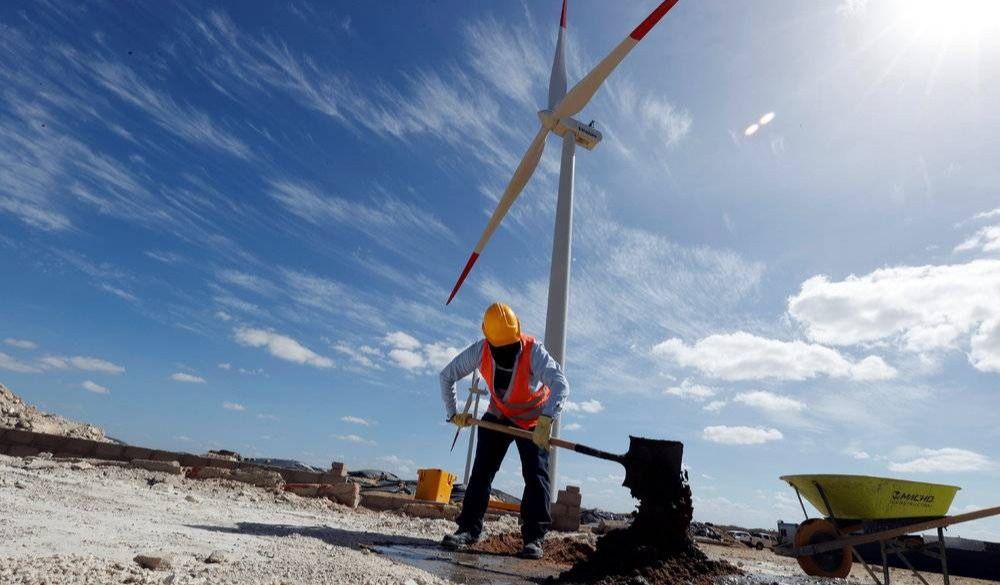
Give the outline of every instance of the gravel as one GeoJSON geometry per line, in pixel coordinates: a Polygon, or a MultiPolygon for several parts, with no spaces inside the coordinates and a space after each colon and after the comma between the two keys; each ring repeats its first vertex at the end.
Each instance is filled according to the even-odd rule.
{"type": "MultiPolygon", "coordinates": [[[[15,585],[119,583],[195,585],[224,584],[257,585],[351,583],[378,585],[399,585],[410,580],[420,585],[449,583],[422,570],[393,561],[368,551],[366,547],[376,543],[432,544],[457,526],[450,521],[413,518],[390,512],[353,510],[325,500],[278,493],[225,480],[189,480],[179,476],[147,470],[98,465],[85,469],[72,469],[73,462],[48,459],[43,467],[37,464],[42,458],[19,459],[0,455],[0,526],[0,583],[15,585]],[[155,571],[140,568],[133,560],[137,555],[170,556],[171,568],[155,571]],[[206,559],[219,550],[224,563],[205,563],[206,559]]],[[[516,519],[508,518],[487,524],[488,535],[516,531],[516,519]]]]}

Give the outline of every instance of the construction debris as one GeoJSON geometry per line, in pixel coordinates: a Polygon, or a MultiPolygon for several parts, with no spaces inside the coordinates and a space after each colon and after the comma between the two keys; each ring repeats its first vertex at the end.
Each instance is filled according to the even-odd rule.
{"type": "MultiPolygon", "coordinates": [[[[567,537],[551,537],[546,539],[543,546],[544,552],[542,562],[559,565],[571,565],[585,559],[591,555],[595,549],[592,541],[585,536],[575,538],[567,537]]],[[[523,542],[519,533],[505,533],[491,536],[484,539],[472,547],[473,551],[485,553],[508,555],[514,555],[520,552],[523,547],[523,542]]]]}
{"type": "Polygon", "coordinates": [[[161,571],[169,570],[173,565],[173,560],[169,555],[161,554],[157,554],[145,555],[141,554],[134,557],[134,561],[141,567],[145,569],[161,571]]]}
{"type": "Polygon", "coordinates": [[[0,384],[0,427],[21,430],[46,433],[68,437],[107,442],[115,442],[106,436],[102,429],[93,425],[75,422],[56,415],[45,413],[26,403],[2,384],[0,384]]]}
{"type": "Polygon", "coordinates": [[[551,506],[552,529],[557,531],[568,532],[575,532],[580,529],[581,521],[581,508],[582,496],[578,486],[567,486],[567,488],[558,492],[556,503],[551,506]]]}
{"type": "Polygon", "coordinates": [[[180,475],[184,472],[178,461],[156,461],[140,459],[131,460],[132,467],[140,468],[148,470],[176,475],[180,475]]]}

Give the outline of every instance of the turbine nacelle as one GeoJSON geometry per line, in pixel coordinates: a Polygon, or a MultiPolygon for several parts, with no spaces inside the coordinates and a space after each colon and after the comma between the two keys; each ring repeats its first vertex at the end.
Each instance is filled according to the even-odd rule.
{"type": "Polygon", "coordinates": [[[575,138],[576,144],[592,151],[602,139],[602,134],[595,128],[589,124],[585,124],[571,117],[555,118],[551,110],[542,110],[537,113],[542,125],[551,132],[561,137],[568,132],[572,132],[575,138]]]}

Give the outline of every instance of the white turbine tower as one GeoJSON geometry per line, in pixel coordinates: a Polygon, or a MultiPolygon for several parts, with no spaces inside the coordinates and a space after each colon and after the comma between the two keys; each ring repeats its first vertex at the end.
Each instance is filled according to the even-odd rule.
{"type": "MultiPolygon", "coordinates": [[[[573,198],[576,144],[591,150],[601,141],[602,134],[590,126],[572,118],[588,103],[605,80],[631,50],[679,0],[664,0],[618,45],[568,92],[564,52],[567,0],[563,0],[560,23],[548,94],[548,108],[537,113],[541,126],[518,165],[498,204],[448,298],[446,304],[450,304],[498,226],[533,174],[543,152],[547,135],[550,131],[561,137],[563,141],[554,234],[544,343],[552,357],[565,368],[566,323],[569,285],[573,198]]],[[[550,455],[550,482],[555,487],[557,479],[557,450],[553,449],[550,455]]],[[[559,421],[553,424],[553,436],[558,436],[559,421]]],[[[558,490],[552,490],[553,498],[558,490]]]]}

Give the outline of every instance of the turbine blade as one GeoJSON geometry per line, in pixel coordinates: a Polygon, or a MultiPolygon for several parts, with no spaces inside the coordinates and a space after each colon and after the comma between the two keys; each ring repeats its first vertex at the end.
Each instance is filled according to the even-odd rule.
{"type": "Polygon", "coordinates": [[[482,235],[457,281],[446,303],[450,304],[471,270],[476,261],[509,209],[517,198],[532,175],[537,166],[544,149],[548,129],[541,127],[523,156],[489,221],[482,235]]]}
{"type": "Polygon", "coordinates": [[[566,27],[567,4],[567,0],[563,0],[561,16],[553,65],[550,77],[548,100],[548,107],[550,110],[554,109],[566,94],[567,84],[567,79],[564,50],[564,39],[566,27]]]}
{"type": "Polygon", "coordinates": [[[679,0],[665,0],[650,13],[643,21],[579,82],[571,89],[553,110],[553,115],[556,119],[577,114],[590,100],[604,81],[638,42],[643,38],[679,0]]]}

